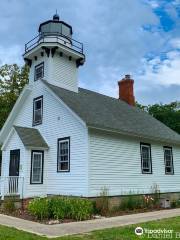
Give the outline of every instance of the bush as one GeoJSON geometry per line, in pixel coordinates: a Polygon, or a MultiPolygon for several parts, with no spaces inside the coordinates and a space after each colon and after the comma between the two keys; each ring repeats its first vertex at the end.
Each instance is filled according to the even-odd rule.
{"type": "Polygon", "coordinates": [[[89,219],[92,215],[94,212],[93,204],[92,201],[86,199],[82,199],[74,198],[75,199],[71,199],[70,204],[70,217],[73,219],[82,221],[81,220],[89,219]]]}
{"type": "Polygon", "coordinates": [[[28,206],[28,210],[30,213],[31,214],[36,217],[36,218],[41,220],[49,218],[51,214],[51,206],[50,206],[51,204],[49,199],[47,198],[36,198],[29,202],[28,206]]]}
{"type": "Polygon", "coordinates": [[[14,199],[7,199],[9,200],[5,200],[4,202],[3,209],[6,211],[4,212],[11,213],[15,211],[15,203],[14,199]]]}
{"type": "Polygon", "coordinates": [[[62,220],[66,218],[66,219],[83,220],[89,219],[92,215],[94,211],[93,204],[93,202],[87,199],[68,197],[57,197],[53,198],[40,198],[32,200],[29,204],[28,207],[29,212],[36,217],[41,220],[51,217],[54,219],[60,219],[62,220]]]}
{"type": "Polygon", "coordinates": [[[109,196],[108,190],[105,186],[104,189],[103,187],[100,193],[100,195],[97,199],[95,203],[95,205],[96,213],[100,214],[104,216],[106,216],[109,212],[109,199],[108,194],[109,196]]]}
{"type": "Polygon", "coordinates": [[[123,197],[120,204],[119,209],[124,211],[127,210],[132,210],[144,208],[144,201],[142,196],[135,196],[131,194],[129,196],[125,197],[123,197]]]}
{"type": "Polygon", "coordinates": [[[178,199],[173,199],[171,202],[171,208],[176,208],[180,207],[180,199],[176,200],[178,199]]]}
{"type": "Polygon", "coordinates": [[[69,198],[65,197],[60,197],[56,198],[52,198],[51,201],[51,209],[53,218],[58,219],[60,219],[69,218],[70,210],[70,205],[69,198]]]}

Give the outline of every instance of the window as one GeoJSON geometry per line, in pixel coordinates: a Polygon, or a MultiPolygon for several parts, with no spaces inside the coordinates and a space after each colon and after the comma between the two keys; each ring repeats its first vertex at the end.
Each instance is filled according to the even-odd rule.
{"type": "Polygon", "coordinates": [[[172,148],[170,147],[164,147],[164,153],[165,169],[165,174],[174,174],[173,159],[172,148]]]}
{"type": "Polygon", "coordinates": [[[68,138],[64,138],[58,139],[58,151],[57,155],[58,153],[57,160],[57,171],[60,172],[65,172],[70,171],[70,137],[66,137],[68,138]]]}
{"type": "Polygon", "coordinates": [[[33,100],[33,125],[37,125],[42,124],[43,110],[43,96],[36,98],[33,100]]]}
{"type": "Polygon", "coordinates": [[[44,152],[42,151],[32,151],[31,162],[31,172],[30,183],[33,184],[42,184],[43,182],[43,168],[44,156],[44,152]]]}
{"type": "Polygon", "coordinates": [[[44,77],[44,62],[41,63],[35,66],[35,71],[34,80],[36,81],[44,77]]]}
{"type": "Polygon", "coordinates": [[[144,173],[151,174],[152,172],[152,166],[151,151],[151,145],[149,144],[145,144],[141,143],[141,163],[142,173],[144,173]]]}

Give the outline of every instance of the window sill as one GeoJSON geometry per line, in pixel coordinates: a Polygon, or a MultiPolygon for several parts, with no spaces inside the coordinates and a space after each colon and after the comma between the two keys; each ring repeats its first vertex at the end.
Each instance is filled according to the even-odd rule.
{"type": "Polygon", "coordinates": [[[32,126],[34,127],[35,126],[42,125],[42,122],[38,122],[40,123],[33,123],[32,126]]]}
{"type": "Polygon", "coordinates": [[[142,174],[154,174],[151,172],[142,172],[142,174]]]}
{"type": "Polygon", "coordinates": [[[44,182],[38,183],[34,183],[30,182],[30,185],[42,185],[43,183],[44,182]]]}

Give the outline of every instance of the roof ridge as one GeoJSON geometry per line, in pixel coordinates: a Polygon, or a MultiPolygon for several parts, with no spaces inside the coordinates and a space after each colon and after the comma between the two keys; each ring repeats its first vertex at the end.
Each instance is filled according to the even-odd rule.
{"type": "Polygon", "coordinates": [[[48,82],[43,80],[43,82],[51,90],[72,110],[85,122],[89,125],[100,127],[107,129],[111,128],[117,131],[130,132],[139,136],[140,137],[148,137],[152,140],[158,138],[166,142],[171,143],[176,143],[180,144],[180,135],[158,120],[148,113],[149,112],[144,111],[136,106],[131,106],[127,103],[122,100],[112,97],[87,89],[79,87],[79,91],[75,92],[53,85],[48,82]]]}

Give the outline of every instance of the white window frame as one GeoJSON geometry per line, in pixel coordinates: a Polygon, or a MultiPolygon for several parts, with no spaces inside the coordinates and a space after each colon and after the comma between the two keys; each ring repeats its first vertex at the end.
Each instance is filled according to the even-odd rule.
{"type": "Polygon", "coordinates": [[[140,144],[141,154],[141,165],[142,173],[145,174],[152,174],[152,164],[151,149],[151,145],[149,144],[142,143],[140,144]],[[144,147],[148,149],[148,156],[149,154],[148,158],[148,162],[149,168],[147,168],[146,167],[146,171],[148,169],[148,171],[147,171],[146,172],[144,167],[143,166],[144,164],[142,163],[146,160],[144,159],[143,158],[143,150],[142,150],[144,147]]]}
{"type": "Polygon", "coordinates": [[[41,62],[41,63],[35,66],[34,71],[34,81],[36,81],[40,79],[44,78],[44,62],[41,62]],[[38,69],[41,69],[42,71],[41,76],[39,77],[37,77],[37,73],[38,69]]]}
{"type": "Polygon", "coordinates": [[[58,141],[57,158],[57,172],[70,172],[70,137],[66,137],[64,138],[59,138],[58,141]],[[65,155],[69,158],[68,159],[64,161],[64,159],[62,162],[61,157],[62,157],[61,152],[61,143],[67,143],[68,149],[68,153],[65,155]],[[61,169],[61,163],[68,163],[68,168],[64,170],[61,169]]]}
{"type": "Polygon", "coordinates": [[[173,175],[174,173],[174,168],[173,159],[173,155],[172,148],[170,147],[164,146],[164,158],[165,170],[165,174],[168,175],[173,175]],[[166,150],[170,151],[171,161],[170,159],[171,163],[170,161],[170,166],[167,166],[167,162],[165,161],[167,161],[165,151],[166,153],[166,150]],[[170,167],[171,168],[171,172],[168,172],[167,169],[168,168],[170,167]]]}
{"type": "Polygon", "coordinates": [[[33,150],[35,151],[32,150],[32,154],[31,165],[31,173],[30,184],[43,184],[43,170],[44,156],[44,152],[42,151],[37,151],[33,150]],[[36,155],[40,155],[41,157],[41,163],[40,168],[41,166],[40,171],[40,180],[38,181],[34,181],[33,179],[34,163],[34,156],[36,155]]]}
{"type": "Polygon", "coordinates": [[[33,102],[33,126],[37,125],[42,124],[43,112],[43,96],[41,96],[39,97],[34,99],[33,102]],[[38,121],[36,121],[36,113],[37,111],[41,111],[41,119],[38,121]],[[36,102],[40,101],[41,101],[41,109],[35,109],[36,103],[36,102]]]}

